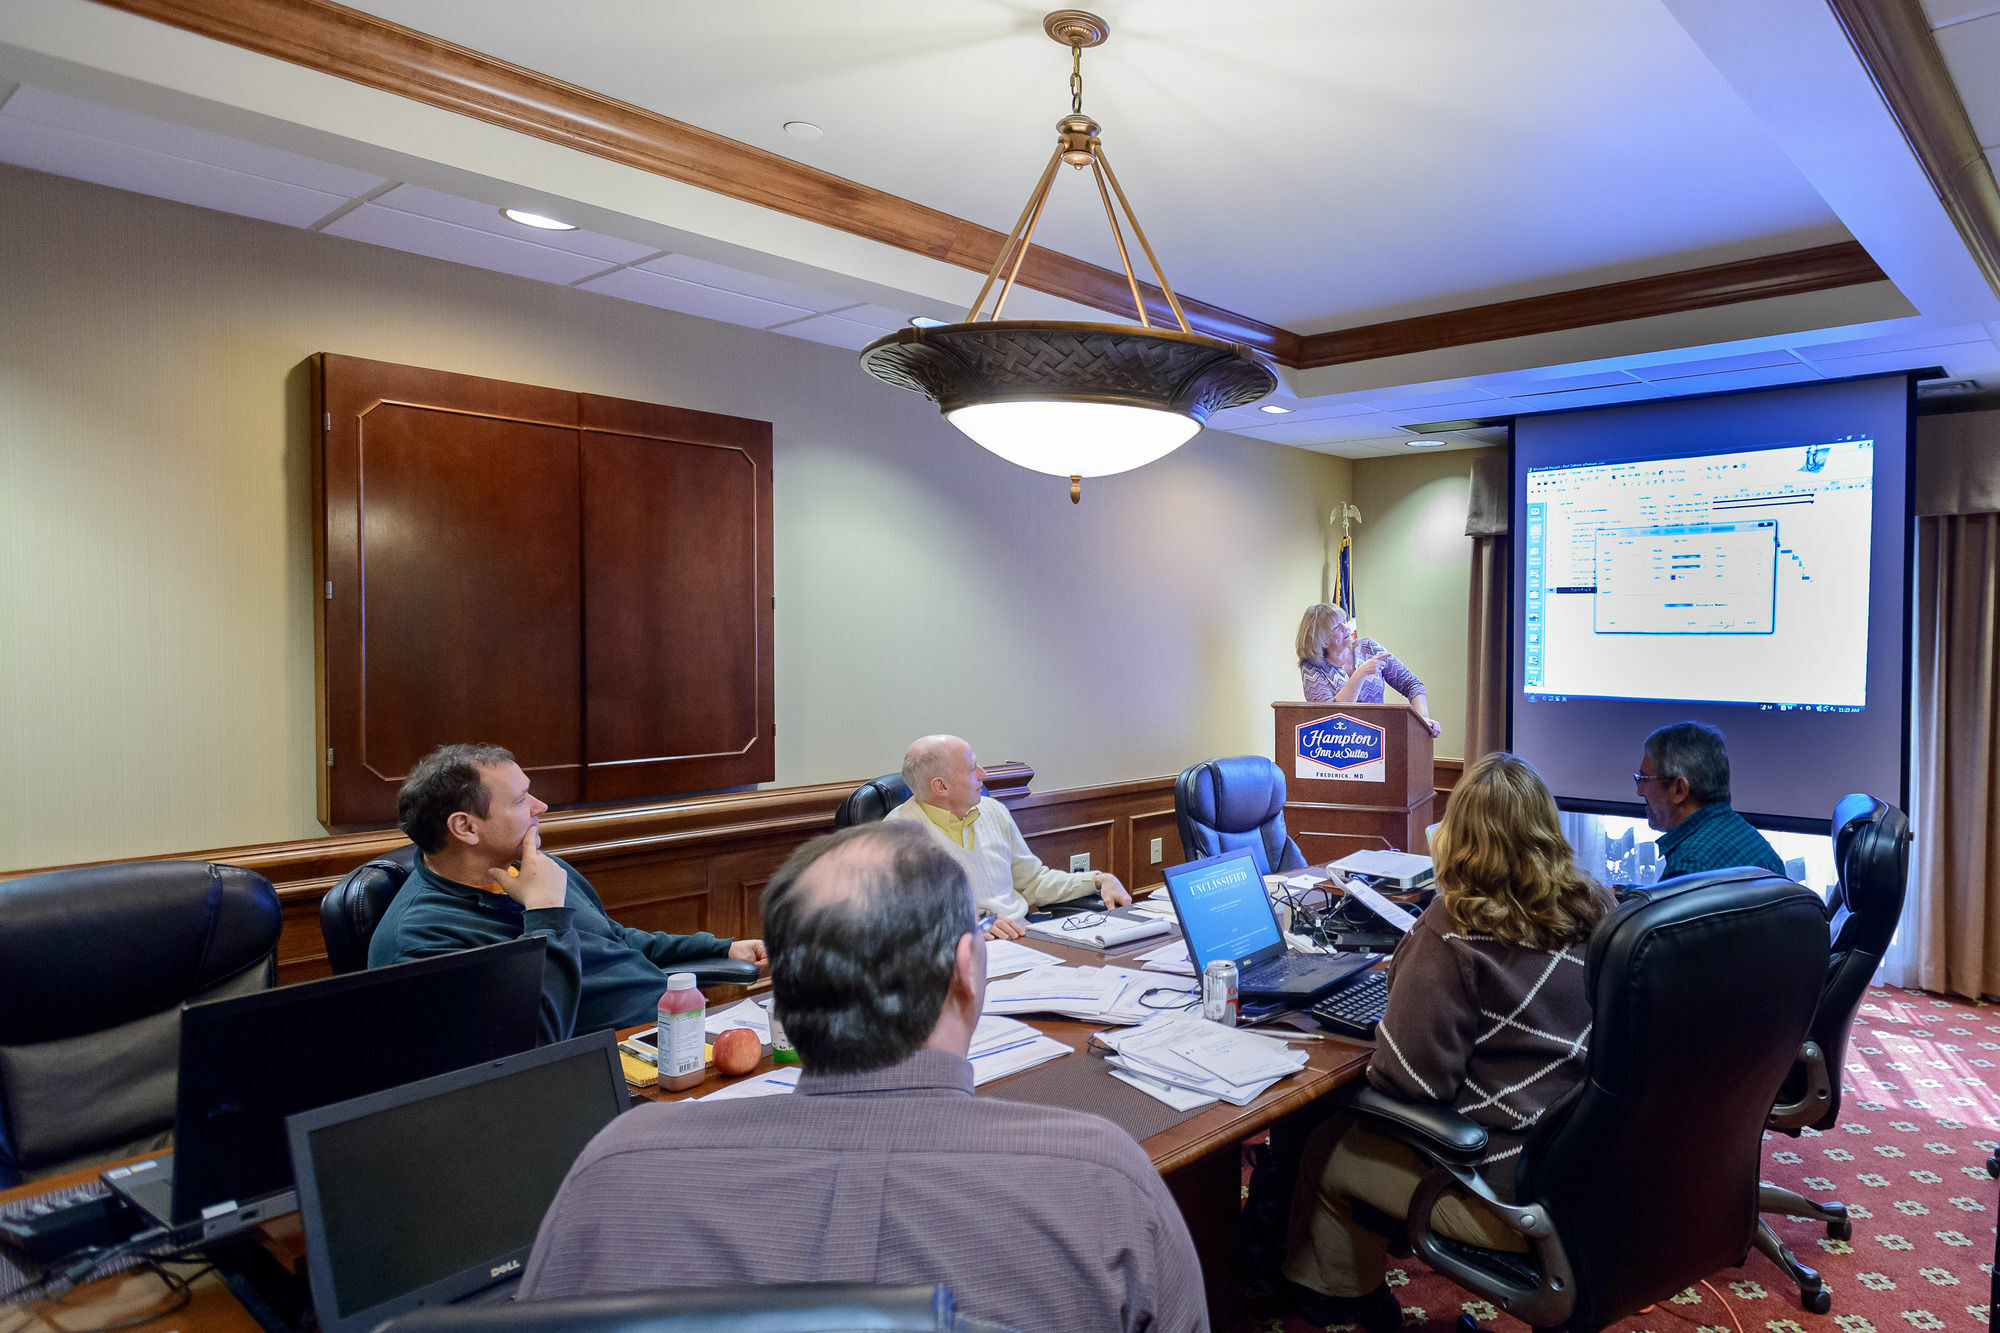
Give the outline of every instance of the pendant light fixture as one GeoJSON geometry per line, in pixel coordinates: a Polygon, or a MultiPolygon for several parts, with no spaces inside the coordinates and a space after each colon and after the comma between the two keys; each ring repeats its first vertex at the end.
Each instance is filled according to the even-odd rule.
{"type": "Polygon", "coordinates": [[[1072,112],[1057,122],[1058,144],[963,322],[900,331],[873,342],[860,353],[864,370],[888,383],[920,392],[937,402],[945,418],[981,446],[1022,467],[1069,478],[1071,501],[1079,501],[1081,478],[1123,472],[1163,457],[1199,432],[1213,411],[1252,403],[1273,391],[1276,376],[1251,348],[1193,331],[1102,149],[1100,126],[1082,111],[1081,51],[1104,42],[1109,27],[1101,17],[1079,10],[1060,10],[1045,17],[1047,35],[1072,49],[1072,112]],[[1139,325],[1068,322],[1005,321],[1001,318],[1060,164],[1093,174],[1137,313],[1139,325]],[[1157,327],[1149,317],[1119,223],[1120,210],[1149,262],[1178,328],[1157,327]],[[999,290],[990,315],[981,314],[997,282],[999,290]]]}

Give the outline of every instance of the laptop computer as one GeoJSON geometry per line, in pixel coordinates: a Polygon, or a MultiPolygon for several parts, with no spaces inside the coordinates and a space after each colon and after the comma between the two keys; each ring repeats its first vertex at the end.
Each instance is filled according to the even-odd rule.
{"type": "Polygon", "coordinates": [[[1291,952],[1281,931],[1254,855],[1247,849],[1167,868],[1165,878],[1197,976],[1203,975],[1209,962],[1224,958],[1237,964],[1239,995],[1248,998],[1271,998],[1302,1005],[1373,962],[1368,955],[1323,955],[1291,952]]]}
{"type": "Polygon", "coordinates": [[[313,1304],[322,1333],[368,1333],[383,1321],[423,1305],[463,1304],[511,1298],[546,1211],[581,1150],[629,1104],[613,1033],[602,1032],[353,1100],[302,1112],[287,1120],[291,1158],[297,1181],[313,1304]]]}
{"type": "Polygon", "coordinates": [[[106,1171],[103,1181],[157,1225],[198,1229],[209,1240],[297,1208],[283,1122],[289,1114],[531,1049],[537,1042],[545,938],[531,936],[497,945],[225,999],[185,1005],[181,1013],[174,1153],[106,1171]]]}

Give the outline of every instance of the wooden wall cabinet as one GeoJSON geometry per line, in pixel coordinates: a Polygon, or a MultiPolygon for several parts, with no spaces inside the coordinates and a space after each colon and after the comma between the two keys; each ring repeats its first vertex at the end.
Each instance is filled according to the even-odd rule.
{"type": "Polygon", "coordinates": [[[317,689],[322,770],[318,817],[332,829],[393,821],[395,792],[418,758],[442,742],[489,741],[509,747],[550,805],[631,800],[768,781],[774,777],[771,427],[769,423],[320,353],[310,363],[314,418],[317,689]]]}

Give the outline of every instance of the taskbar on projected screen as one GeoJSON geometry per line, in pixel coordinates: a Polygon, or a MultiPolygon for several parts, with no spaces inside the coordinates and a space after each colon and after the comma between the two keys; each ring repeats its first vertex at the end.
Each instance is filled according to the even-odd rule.
{"type": "Polygon", "coordinates": [[[1769,702],[1726,699],[1672,698],[1646,696],[1572,693],[1560,694],[1523,690],[1523,698],[1530,703],[1553,703],[1588,700],[1599,700],[1630,703],[1667,703],[1752,709],[1757,711],[1774,712],[1859,713],[1865,711],[1864,705],[1847,705],[1769,702]]]}

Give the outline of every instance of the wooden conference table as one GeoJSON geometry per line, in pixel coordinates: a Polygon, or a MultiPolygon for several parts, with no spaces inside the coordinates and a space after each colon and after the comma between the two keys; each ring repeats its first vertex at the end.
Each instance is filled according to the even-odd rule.
{"type": "MultiPolygon", "coordinates": [[[[1372,1051],[1370,1045],[1331,1036],[1299,1043],[1308,1064],[1244,1107],[1216,1104],[1140,1141],[1183,1212],[1202,1263],[1212,1322],[1219,1333],[1232,1321],[1241,1187],[1241,1144],[1283,1116],[1327,1095],[1359,1075],[1372,1051]]],[[[0,1306],[0,1333],[62,1333],[66,1329],[94,1328],[139,1317],[163,1298],[159,1277],[140,1271],[111,1276],[45,1306],[24,1321],[22,1310],[0,1306]]],[[[134,1326],[128,1333],[261,1333],[261,1329],[212,1271],[193,1282],[191,1303],[134,1326]]],[[[1025,1018],[1030,1025],[1072,1047],[1071,1059],[1097,1059],[1085,1051],[1089,1040],[1103,1025],[1062,1019],[1025,1018]]],[[[1068,963],[1137,965],[1128,955],[1106,955],[1031,938],[1025,942],[1068,963]]],[[[100,1167],[0,1192],[0,1204],[95,1178],[100,1167]]],[[[295,1264],[302,1252],[295,1218],[279,1219],[266,1243],[295,1264]]],[[[701,1096],[734,1081],[711,1074],[703,1085],[677,1094],[639,1088],[635,1094],[661,1101],[701,1096]]],[[[1003,1089],[1011,1079],[1032,1076],[1033,1069],[981,1086],[981,1094],[1003,1089]]],[[[1159,945],[1157,936],[1133,947],[1137,953],[1159,945]]],[[[744,1079],[772,1068],[768,1057],[744,1079]]]]}

